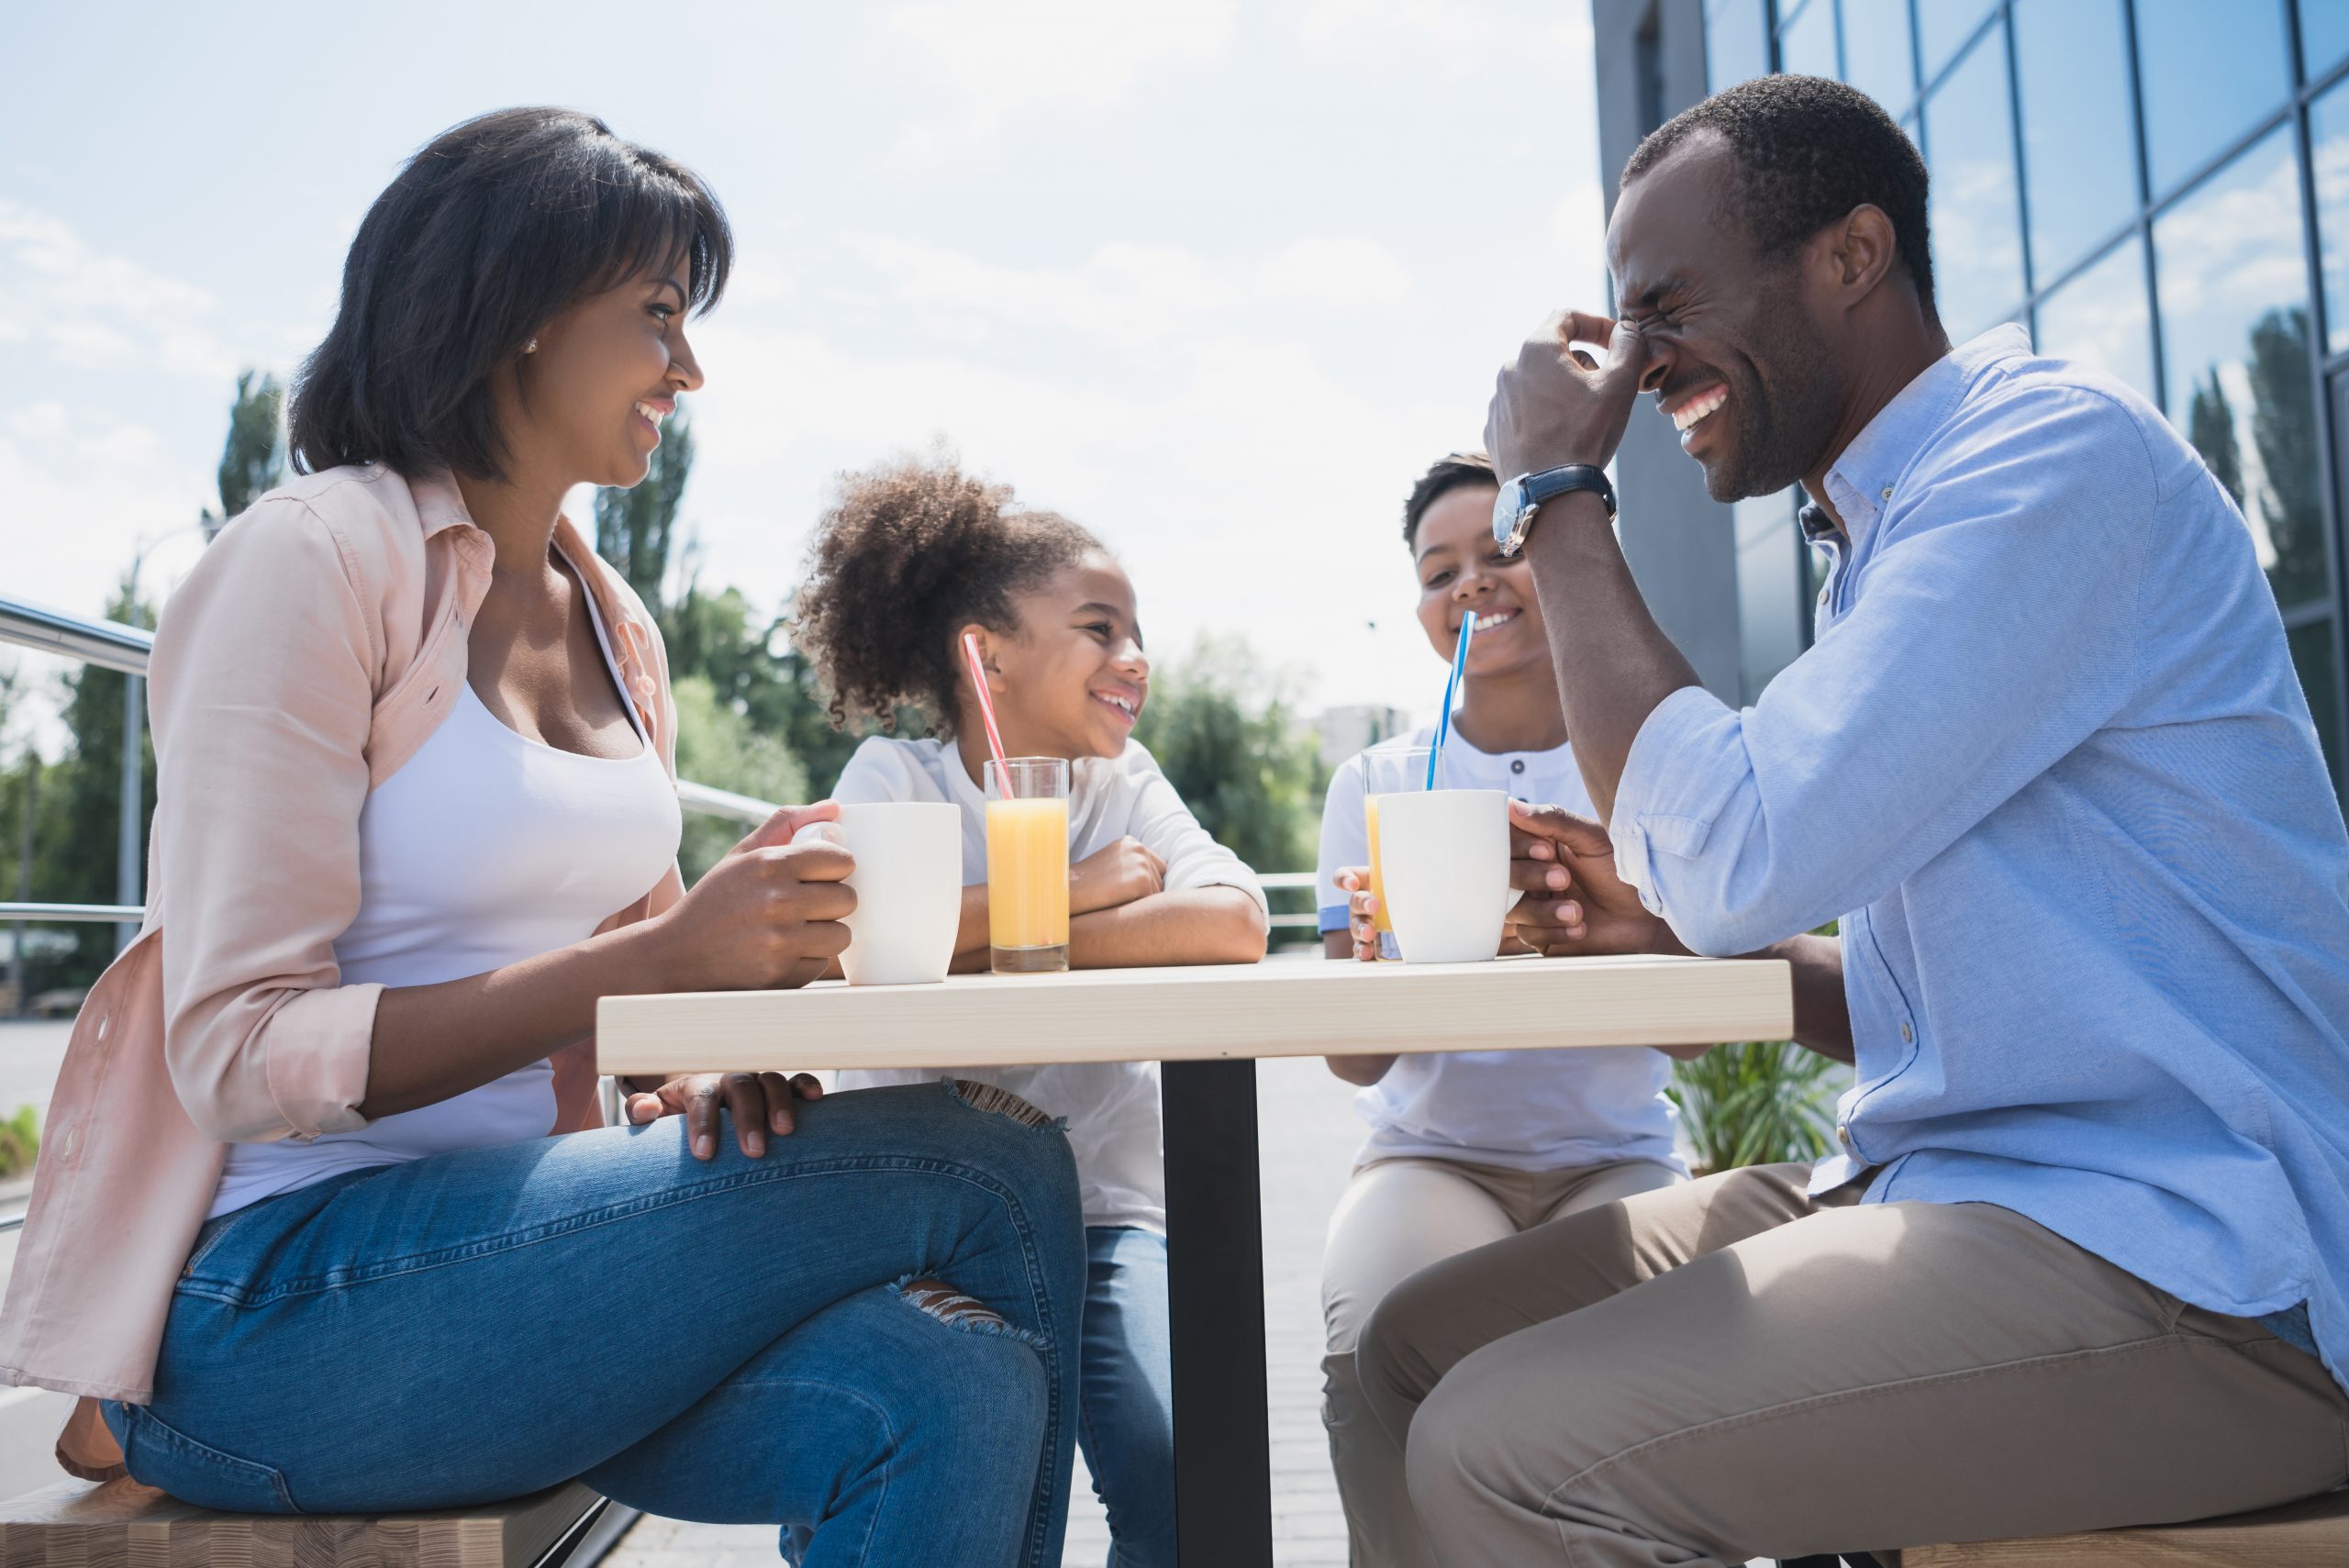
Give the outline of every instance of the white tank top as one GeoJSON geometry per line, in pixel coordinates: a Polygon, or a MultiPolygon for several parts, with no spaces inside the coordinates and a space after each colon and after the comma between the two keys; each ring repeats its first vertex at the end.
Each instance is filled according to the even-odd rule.
{"type": "MultiPolygon", "coordinates": [[[[425,745],[368,796],[359,823],[362,906],[334,946],[343,984],[425,984],[482,973],[588,938],[605,919],[653,888],[677,854],[682,823],[674,786],[649,744],[627,760],[597,759],[529,740],[495,718],[468,686],[425,745]]],[[[551,1061],[542,1060],[459,1095],[344,1133],[230,1146],[210,1218],[343,1173],[453,1151],[549,1137],[555,1117],[551,1061]]],[[[613,660],[601,621],[595,622],[607,664],[613,660]]]]}

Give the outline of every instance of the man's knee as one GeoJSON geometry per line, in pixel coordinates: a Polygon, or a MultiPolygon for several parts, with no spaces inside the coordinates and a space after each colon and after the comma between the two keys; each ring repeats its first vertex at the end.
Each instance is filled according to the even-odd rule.
{"type": "Polygon", "coordinates": [[[1441,1286],[1414,1288],[1424,1276],[1415,1276],[1387,1293],[1362,1325],[1352,1359],[1353,1377],[1364,1405],[1399,1446],[1412,1424],[1413,1411],[1436,1385],[1443,1371],[1436,1365],[1429,1348],[1435,1336],[1431,1331],[1450,1296],[1441,1286]]]}

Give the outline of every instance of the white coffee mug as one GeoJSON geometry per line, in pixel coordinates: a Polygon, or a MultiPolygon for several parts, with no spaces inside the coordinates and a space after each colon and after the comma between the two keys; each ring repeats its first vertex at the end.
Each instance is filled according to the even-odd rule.
{"type": "Polygon", "coordinates": [[[845,884],[857,895],[857,908],[845,919],[852,940],[841,961],[851,985],[885,985],[937,983],[945,980],[952,962],[961,910],[963,843],[961,808],[952,803],[888,802],[842,805],[836,830],[819,835],[842,844],[856,862],[845,884]]]}
{"type": "Polygon", "coordinates": [[[1403,962],[1412,963],[1478,962],[1497,957],[1506,915],[1518,895],[1509,885],[1509,834],[1507,793],[1497,790],[1442,789],[1382,795],[1378,804],[1381,883],[1403,962]]]}

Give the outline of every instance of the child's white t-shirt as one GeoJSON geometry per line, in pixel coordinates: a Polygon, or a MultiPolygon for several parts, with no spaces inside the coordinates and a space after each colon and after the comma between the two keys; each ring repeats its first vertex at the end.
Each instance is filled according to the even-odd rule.
{"type": "MultiPolygon", "coordinates": [[[[1524,1170],[1547,1170],[1640,1159],[1685,1169],[1673,1142],[1677,1110],[1664,1094],[1670,1060],[1650,1048],[1627,1047],[1401,1054],[1379,1083],[1358,1092],[1354,1106],[1371,1130],[1356,1162],[1399,1157],[1432,1157],[1524,1170]]],[[[1547,751],[1487,755],[1453,731],[1443,748],[1442,783],[1447,787],[1500,789],[1519,799],[1594,814],[1569,745],[1547,751]]],[[[1364,766],[1359,755],[1340,766],[1328,789],[1321,828],[1317,893],[1320,929],[1326,933],[1347,927],[1347,896],[1334,883],[1338,870],[1368,864],[1364,766]]],[[[1370,749],[1382,751],[1432,744],[1431,727],[1370,749]]]]}
{"type": "MultiPolygon", "coordinates": [[[[959,1069],[955,1073],[1005,1087],[1051,1115],[1067,1118],[1086,1226],[1134,1226],[1163,1234],[1165,1226],[1159,1066],[1156,1062],[1076,1063],[959,1069]]],[[[1164,862],[1167,891],[1219,886],[1241,887],[1263,906],[1265,899],[1254,873],[1200,827],[1145,748],[1130,740],[1121,757],[1080,759],[1071,763],[1070,858],[1072,865],[1128,836],[1137,839],[1164,862]]],[[[949,801],[963,808],[964,886],[986,881],[985,796],[951,742],[875,737],[866,740],[852,756],[831,794],[843,804],[896,801],[949,801]]],[[[944,1074],[931,1070],[842,1071],[837,1081],[841,1089],[930,1081],[944,1074]]]]}

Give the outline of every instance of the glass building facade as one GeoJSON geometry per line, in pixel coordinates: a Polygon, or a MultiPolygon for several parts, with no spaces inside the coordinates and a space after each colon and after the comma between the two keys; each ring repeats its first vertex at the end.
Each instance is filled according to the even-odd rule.
{"type": "MultiPolygon", "coordinates": [[[[2343,442],[2349,442],[2349,0],[1702,0],[1707,82],[1714,90],[1772,70],[1838,76],[1869,93],[1915,136],[1933,178],[1931,222],[1941,312],[1954,342],[2007,320],[2025,325],[2042,350],[2095,363],[2140,389],[2188,437],[2239,503],[2277,599],[2337,784],[2345,728],[2343,617],[2343,442]]],[[[1798,492],[1736,506],[1742,680],[1749,700],[1807,641],[1818,570],[1792,524],[1798,492]]]]}

